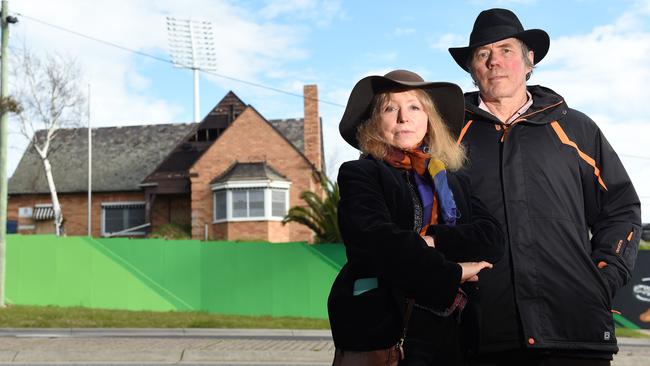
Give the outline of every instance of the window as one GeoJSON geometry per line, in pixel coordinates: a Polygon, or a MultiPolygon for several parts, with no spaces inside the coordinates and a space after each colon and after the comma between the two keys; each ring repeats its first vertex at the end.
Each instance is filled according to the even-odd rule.
{"type": "Polygon", "coordinates": [[[211,128],[207,130],[208,136],[208,140],[210,141],[214,141],[219,137],[220,133],[220,129],[211,128]]]}
{"type": "Polygon", "coordinates": [[[248,212],[247,208],[248,204],[247,195],[248,192],[244,190],[237,190],[232,192],[232,197],[233,205],[232,203],[233,211],[232,216],[237,218],[246,217],[248,216],[248,212]]]}
{"type": "MultiPolygon", "coordinates": [[[[115,203],[102,203],[102,234],[106,235],[120,232],[146,224],[145,223],[145,202],[119,202],[115,203]]],[[[141,228],[125,233],[125,235],[143,235],[146,233],[141,228]]]]}
{"type": "Polygon", "coordinates": [[[281,221],[286,214],[288,203],[289,182],[260,182],[256,184],[247,183],[235,184],[229,183],[213,186],[214,222],[263,220],[266,221],[281,221]]]}
{"type": "MultiPolygon", "coordinates": [[[[264,190],[260,188],[255,189],[236,189],[232,191],[233,208],[233,212],[232,216],[236,218],[242,218],[263,217],[265,216],[264,207],[264,190]]],[[[222,190],[217,192],[223,192],[222,190]]]]}
{"type": "Polygon", "coordinates": [[[226,215],[227,213],[226,209],[227,205],[226,198],[226,192],[225,190],[215,191],[215,219],[217,220],[221,220],[226,219],[226,215]]]}
{"type": "Polygon", "coordinates": [[[264,191],[261,189],[252,189],[248,191],[248,217],[264,217],[264,191]]]}
{"type": "Polygon", "coordinates": [[[273,189],[272,192],[272,216],[281,217],[285,217],[287,210],[287,191],[283,190],[273,189]]]}

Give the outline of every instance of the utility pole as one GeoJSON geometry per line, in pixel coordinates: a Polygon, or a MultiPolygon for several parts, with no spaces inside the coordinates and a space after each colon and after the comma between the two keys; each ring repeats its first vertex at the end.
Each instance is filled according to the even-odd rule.
{"type": "Polygon", "coordinates": [[[5,307],[5,303],[6,243],[8,182],[7,171],[7,160],[8,112],[7,108],[8,88],[8,54],[7,54],[9,38],[9,24],[17,23],[17,18],[9,15],[9,8],[7,0],[2,0],[0,19],[1,32],[0,59],[1,66],[0,73],[0,102],[3,104],[0,107],[0,307],[5,307]]]}
{"type": "Polygon", "coordinates": [[[88,193],[87,191],[88,199],[87,197],[88,205],[88,236],[92,238],[92,131],[91,127],[90,100],[90,84],[88,84],[88,106],[87,110],[88,126],[88,193]]]}

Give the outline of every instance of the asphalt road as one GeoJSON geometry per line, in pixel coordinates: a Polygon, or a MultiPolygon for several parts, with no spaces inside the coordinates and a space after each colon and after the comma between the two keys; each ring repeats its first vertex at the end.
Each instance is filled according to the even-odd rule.
{"type": "Polygon", "coordinates": [[[162,330],[158,329],[120,329],[116,330],[100,329],[54,330],[49,329],[19,330],[0,330],[0,364],[22,365],[85,364],[91,365],[130,364],[163,365],[176,364],[191,365],[195,364],[236,365],[331,365],[334,349],[329,331],[289,330],[181,329],[162,330]]]}
{"type": "MultiPolygon", "coordinates": [[[[310,365],[331,365],[334,349],[329,331],[305,330],[171,329],[167,330],[153,329],[59,329],[23,330],[0,329],[0,364],[21,365],[63,365],[76,364],[104,366],[113,365],[168,365],[172,364],[191,365],[310,365]]],[[[622,339],[618,340],[621,351],[614,358],[613,366],[650,366],[650,340],[622,339]]]]}

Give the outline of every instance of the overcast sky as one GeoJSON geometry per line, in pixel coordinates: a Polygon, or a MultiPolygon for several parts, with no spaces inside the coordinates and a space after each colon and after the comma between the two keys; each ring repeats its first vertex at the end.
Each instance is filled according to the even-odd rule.
{"type": "MultiPolygon", "coordinates": [[[[76,58],[84,71],[84,81],[91,89],[91,118],[94,126],[106,126],[190,122],[193,117],[193,81],[191,71],[175,68],[169,63],[103,43],[99,40],[167,60],[169,55],[165,16],[210,21],[214,28],[218,75],[201,74],[201,116],[205,115],[230,89],[268,119],[303,117],[302,98],[250,84],[256,84],[299,95],[304,84],[318,84],[324,131],[326,161],[329,174],[334,177],[341,162],[356,158],[357,153],[341,139],[337,127],[351,88],[363,76],[404,68],[416,71],[429,81],[443,80],[458,83],[466,92],[474,89],[468,75],[455,64],[447,51],[449,46],[466,46],[475,16],[482,10],[494,7],[505,7],[517,12],[525,28],[542,28],[551,36],[551,50],[535,71],[530,83],[548,86],[564,96],[569,106],[583,111],[596,121],[619,154],[642,199],[644,222],[650,222],[650,124],[647,118],[650,95],[650,0],[569,0],[558,2],[536,0],[392,1],[281,0],[277,1],[171,0],[113,0],[109,1],[61,0],[10,0],[10,11],[18,16],[19,23],[11,28],[11,48],[25,47],[39,54],[56,53],[76,58]],[[68,31],[73,31],[96,39],[85,38],[68,31]]],[[[9,176],[13,172],[27,144],[12,121],[9,138],[9,176]]]]}

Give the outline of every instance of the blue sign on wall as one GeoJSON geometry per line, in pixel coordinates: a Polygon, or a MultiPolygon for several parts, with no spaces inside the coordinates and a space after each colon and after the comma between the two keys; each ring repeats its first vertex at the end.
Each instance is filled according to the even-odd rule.
{"type": "Polygon", "coordinates": [[[7,223],[7,234],[13,234],[17,233],[18,222],[15,220],[8,220],[7,223]]]}

